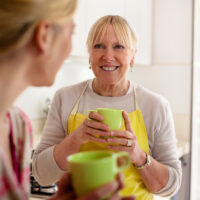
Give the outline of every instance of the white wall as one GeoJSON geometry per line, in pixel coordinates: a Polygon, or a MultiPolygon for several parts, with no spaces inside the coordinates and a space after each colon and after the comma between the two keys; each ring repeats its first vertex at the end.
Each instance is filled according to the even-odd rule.
{"type": "Polygon", "coordinates": [[[153,7],[153,50],[153,64],[160,65],[190,65],[191,61],[191,53],[192,31],[192,0],[154,0],[153,7]]]}
{"type": "MultiPolygon", "coordinates": [[[[153,26],[152,31],[152,66],[135,66],[135,71],[128,74],[129,78],[143,85],[148,88],[161,94],[167,98],[171,104],[175,119],[176,127],[178,134],[185,139],[189,138],[190,101],[191,53],[191,22],[192,18],[191,13],[191,8],[192,0],[153,0],[153,13],[152,22],[153,26]]],[[[65,62],[57,77],[55,84],[50,88],[30,88],[26,90],[24,94],[17,99],[16,104],[23,108],[32,119],[40,118],[45,116],[42,109],[45,97],[52,97],[54,93],[58,88],[78,82],[85,79],[93,77],[92,71],[88,69],[88,63],[86,59],[72,58],[70,62],[65,62]]]]}

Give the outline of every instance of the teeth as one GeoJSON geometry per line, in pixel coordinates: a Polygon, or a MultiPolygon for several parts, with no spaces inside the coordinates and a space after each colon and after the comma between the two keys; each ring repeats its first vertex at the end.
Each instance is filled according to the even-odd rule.
{"type": "Polygon", "coordinates": [[[106,67],[102,66],[101,68],[106,71],[112,71],[118,68],[118,66],[112,67],[106,67]]]}

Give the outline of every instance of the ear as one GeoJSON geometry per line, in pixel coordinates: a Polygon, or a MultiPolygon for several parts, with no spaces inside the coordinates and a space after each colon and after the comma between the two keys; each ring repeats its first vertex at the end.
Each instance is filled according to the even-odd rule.
{"type": "Polygon", "coordinates": [[[133,55],[130,61],[130,66],[133,66],[135,61],[135,59],[134,55],[133,55]]]}
{"type": "Polygon", "coordinates": [[[133,50],[132,53],[131,57],[132,55],[132,57],[130,61],[130,66],[133,66],[135,62],[135,55],[137,50],[133,50]]]}
{"type": "Polygon", "coordinates": [[[51,24],[50,22],[46,20],[42,20],[37,27],[36,31],[35,32],[35,44],[38,50],[44,53],[47,51],[49,46],[52,39],[52,33],[51,24]]]}

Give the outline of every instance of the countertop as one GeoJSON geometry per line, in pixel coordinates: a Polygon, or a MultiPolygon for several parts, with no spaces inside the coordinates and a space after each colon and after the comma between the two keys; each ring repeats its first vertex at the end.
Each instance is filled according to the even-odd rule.
{"type": "Polygon", "coordinates": [[[42,196],[36,195],[38,196],[32,195],[29,197],[29,200],[36,200],[47,199],[49,197],[45,196],[40,195],[42,196]]]}

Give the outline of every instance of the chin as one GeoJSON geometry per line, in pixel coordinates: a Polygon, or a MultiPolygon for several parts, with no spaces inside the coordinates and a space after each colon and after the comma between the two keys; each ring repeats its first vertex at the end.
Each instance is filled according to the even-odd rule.
{"type": "Polygon", "coordinates": [[[49,87],[53,85],[55,78],[52,80],[45,80],[45,79],[37,82],[37,83],[32,84],[32,86],[39,87],[44,86],[45,87],[49,87]]]}

